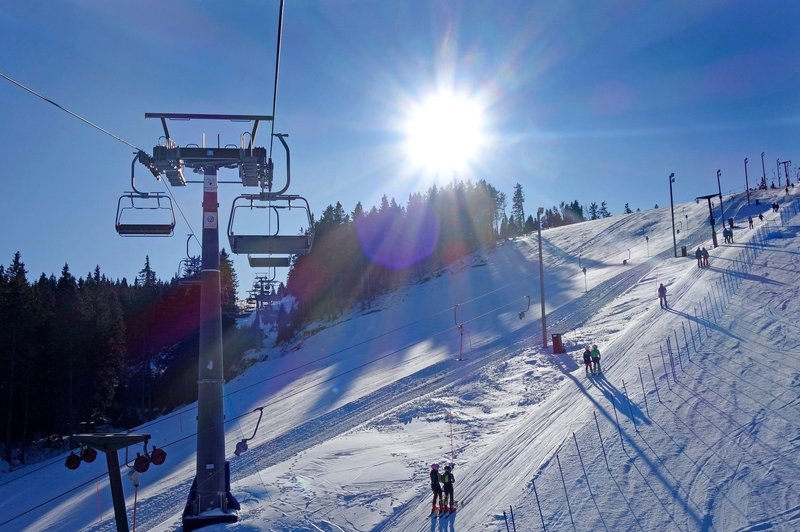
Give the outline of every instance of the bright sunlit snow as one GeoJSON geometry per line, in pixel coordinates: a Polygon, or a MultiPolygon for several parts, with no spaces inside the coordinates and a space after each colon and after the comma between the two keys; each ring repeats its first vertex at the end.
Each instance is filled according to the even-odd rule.
{"type": "MultiPolygon", "coordinates": [[[[206,530],[395,531],[507,530],[551,530],[799,530],[800,524],[800,334],[797,327],[800,296],[800,217],[794,195],[756,193],[762,204],[747,206],[745,195],[725,198],[726,216],[736,219],[735,242],[711,249],[707,205],[691,203],[676,207],[684,222],[676,244],[688,247],[689,257],[674,258],[669,208],[664,208],[542,231],[548,335],[561,333],[568,353],[556,354],[542,346],[537,239],[534,235],[503,243],[330,322],[310,324],[303,338],[286,348],[266,348],[252,356],[259,361],[226,386],[227,448],[232,474],[232,491],[242,506],[239,523],[206,530]],[[455,463],[455,497],[463,506],[449,518],[429,519],[431,499],[427,469],[432,462],[455,463]],[[579,359],[586,343],[599,344],[604,374],[587,377],[579,359]],[[261,406],[265,417],[244,455],[233,456],[236,441],[252,436],[261,406]],[[711,251],[710,267],[698,269],[693,252],[701,244],[711,251]],[[669,310],[659,309],[656,289],[661,282],[668,288],[669,310]],[[768,207],[775,200],[781,204],[777,214],[768,207]],[[755,217],[753,230],[748,228],[747,215],[755,217]]],[[[115,530],[104,457],[70,472],[63,465],[64,457],[1,474],[0,530],[115,530]]],[[[143,474],[136,500],[137,530],[177,530],[195,467],[195,411],[191,405],[134,430],[152,434],[152,442],[168,451],[166,463],[143,474]]],[[[129,522],[133,524],[134,490],[122,467],[129,522]]]]}

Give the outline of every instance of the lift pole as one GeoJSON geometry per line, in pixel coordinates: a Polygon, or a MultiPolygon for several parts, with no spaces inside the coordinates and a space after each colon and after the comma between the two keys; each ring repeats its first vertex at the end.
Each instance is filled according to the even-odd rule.
{"type": "Polygon", "coordinates": [[[219,509],[227,510],[226,489],[223,396],[223,364],[220,281],[217,168],[211,164],[203,168],[204,175],[202,249],[200,327],[199,336],[198,401],[198,416],[196,492],[196,509],[198,513],[219,509]]]}

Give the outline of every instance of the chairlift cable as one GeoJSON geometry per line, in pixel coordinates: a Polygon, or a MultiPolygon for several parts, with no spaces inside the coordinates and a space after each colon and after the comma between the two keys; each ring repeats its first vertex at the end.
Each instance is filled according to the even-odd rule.
{"type": "MultiPolygon", "coordinates": [[[[129,142],[81,116],[66,108],[7,75],[0,71],[0,76],[13,84],[35,96],[51,104],[88,125],[115,139],[140,152],[146,153],[145,151],[129,142]]],[[[188,221],[179,204],[167,186],[167,191],[178,209],[187,225],[194,234],[194,231],[188,221]]]]}
{"type": "Polygon", "coordinates": [[[278,88],[279,72],[280,56],[282,40],[282,27],[284,8],[284,0],[280,0],[280,4],[278,24],[277,39],[276,54],[272,108],[272,114],[270,140],[269,158],[271,159],[272,155],[273,143],[275,127],[275,121],[276,105],[278,88]]]}
{"type": "Polygon", "coordinates": [[[62,106],[57,103],[1,72],[0,71],[0,76],[4,78],[13,84],[51,104],[92,127],[121,142],[138,151],[145,151],[116,135],[62,106]]]}
{"type": "Polygon", "coordinates": [[[171,189],[168,185],[166,181],[162,179],[162,181],[167,192],[173,201],[179,212],[182,218],[186,224],[190,231],[191,235],[198,244],[202,249],[202,244],[198,239],[194,230],[192,226],[189,222],[182,209],[174,196],[171,191],[171,189]]]}

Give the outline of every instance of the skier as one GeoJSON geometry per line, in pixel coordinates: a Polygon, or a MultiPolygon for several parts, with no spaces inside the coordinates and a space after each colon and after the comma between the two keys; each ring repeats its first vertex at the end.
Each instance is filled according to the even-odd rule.
{"type": "Polygon", "coordinates": [[[758,215],[760,221],[763,222],[764,216],[763,218],[763,213],[759,213],[759,217],[758,215]]]}
{"type": "Polygon", "coordinates": [[[660,302],[660,306],[663,310],[663,308],[668,308],[667,300],[666,296],[667,292],[667,290],[663,283],[661,283],[658,289],[658,294],[660,302]]]}
{"type": "Polygon", "coordinates": [[[585,369],[587,376],[591,371],[591,367],[592,363],[591,356],[590,346],[587,345],[583,354],[583,360],[585,365],[585,369]]]}
{"type": "Polygon", "coordinates": [[[703,266],[708,267],[709,265],[709,254],[707,250],[703,247],[701,249],[702,260],[703,266]]]}
{"type": "Polygon", "coordinates": [[[454,503],[454,490],[453,486],[454,482],[454,478],[451,469],[451,465],[445,465],[445,470],[441,477],[443,487],[444,497],[443,495],[442,510],[445,512],[450,512],[454,511],[455,504],[454,503]]]}
{"type": "Polygon", "coordinates": [[[753,220],[752,216],[748,216],[748,219],[749,229],[753,229],[753,220]]]}
{"type": "Polygon", "coordinates": [[[700,247],[698,247],[695,253],[695,256],[697,260],[697,263],[698,267],[702,267],[702,253],[700,249],[700,247]]]}
{"type": "Polygon", "coordinates": [[[433,492],[432,510],[430,515],[432,516],[436,513],[437,507],[437,498],[441,507],[442,504],[442,495],[443,491],[439,479],[439,474],[438,472],[439,466],[438,462],[431,464],[430,478],[431,480],[431,488],[433,492]]]}
{"type": "Polygon", "coordinates": [[[594,344],[590,353],[593,364],[593,369],[592,373],[594,374],[601,373],[600,364],[601,355],[597,345],[594,344]]]}

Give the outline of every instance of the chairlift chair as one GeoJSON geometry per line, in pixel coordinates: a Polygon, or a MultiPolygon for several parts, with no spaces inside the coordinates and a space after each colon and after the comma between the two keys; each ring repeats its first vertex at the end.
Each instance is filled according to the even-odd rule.
{"type": "MultiPolygon", "coordinates": [[[[286,256],[307,254],[310,250],[313,243],[312,220],[310,208],[306,199],[298,195],[291,195],[267,193],[247,194],[239,196],[233,200],[228,226],[228,237],[231,251],[236,254],[261,255],[277,255],[286,256]],[[236,215],[240,209],[265,209],[275,213],[275,228],[273,234],[237,234],[234,230],[236,215]],[[282,210],[300,209],[305,212],[309,230],[303,234],[297,235],[280,234],[280,214],[282,210]]],[[[287,265],[288,257],[279,265],[287,265]]]]}
{"type": "Polygon", "coordinates": [[[256,256],[248,255],[248,260],[250,267],[259,268],[267,268],[286,267],[290,266],[290,256],[256,256]]]}
{"type": "Polygon", "coordinates": [[[117,232],[122,236],[172,236],[176,222],[171,198],[162,193],[148,193],[126,192],[119,198],[118,202],[115,227],[117,232]],[[138,211],[156,211],[159,221],[132,221],[137,217],[133,213],[138,211]]]}
{"type": "Polygon", "coordinates": [[[140,192],[135,185],[135,165],[138,160],[146,161],[146,154],[139,152],[134,158],[131,165],[131,191],[126,192],[119,198],[117,207],[115,227],[120,236],[172,236],[176,222],[171,198],[163,193],[159,192],[140,192]],[[141,211],[151,211],[152,218],[148,217],[147,220],[143,220],[134,213],[144,214],[141,211]]]}
{"type": "Polygon", "coordinates": [[[183,285],[194,285],[200,283],[201,259],[199,256],[192,256],[189,252],[189,243],[194,235],[190,233],[187,235],[186,252],[186,257],[180,260],[177,274],[178,284],[183,285]]]}

